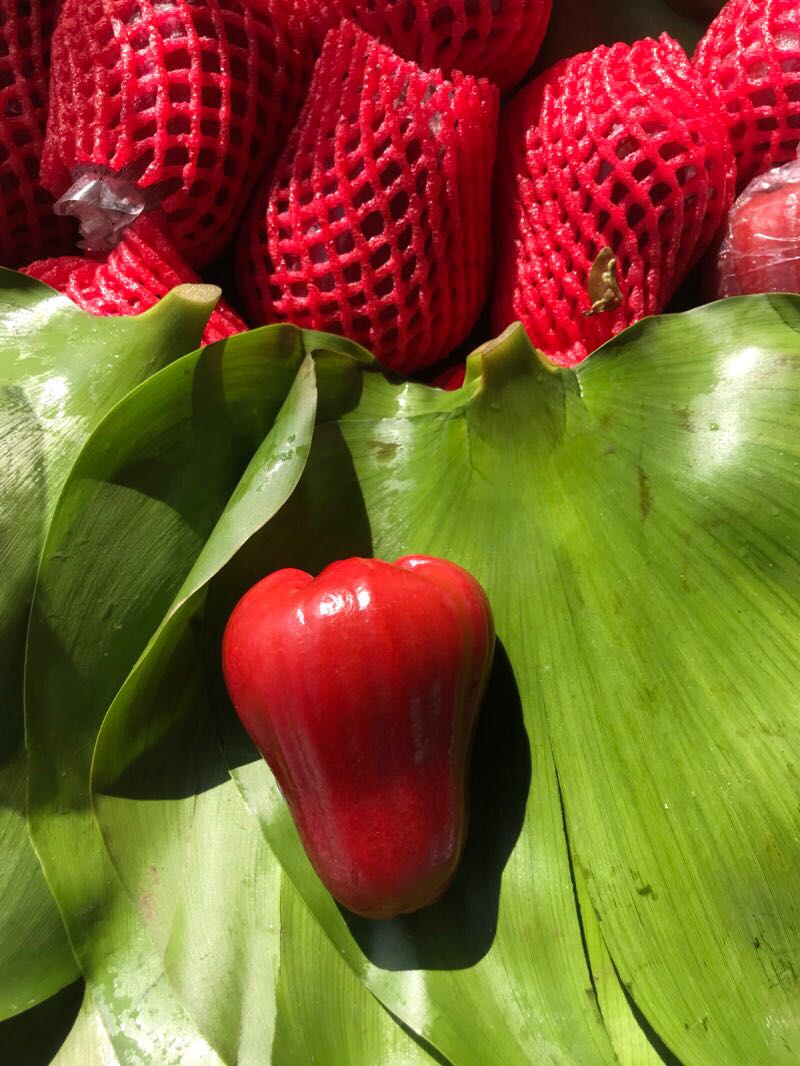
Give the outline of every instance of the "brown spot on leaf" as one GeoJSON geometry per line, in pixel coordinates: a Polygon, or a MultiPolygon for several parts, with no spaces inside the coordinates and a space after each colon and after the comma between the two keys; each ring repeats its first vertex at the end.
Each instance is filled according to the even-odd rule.
{"type": "Polygon", "coordinates": [[[154,920],[156,915],[156,909],[152,897],[149,893],[142,893],[139,899],[139,904],[141,912],[146,921],[150,922],[154,920]]]}
{"type": "Polygon", "coordinates": [[[695,425],[693,419],[693,413],[691,409],[688,405],[680,407],[676,405],[672,405],[672,409],[678,420],[680,427],[687,432],[691,433],[695,431],[695,425]]]}
{"type": "Polygon", "coordinates": [[[388,460],[393,458],[399,447],[398,442],[380,441],[375,443],[375,455],[378,460],[388,460]]]}
{"type": "Polygon", "coordinates": [[[646,520],[649,516],[653,507],[653,498],[650,480],[643,468],[639,466],[638,471],[639,507],[640,513],[642,520],[646,520]]]}

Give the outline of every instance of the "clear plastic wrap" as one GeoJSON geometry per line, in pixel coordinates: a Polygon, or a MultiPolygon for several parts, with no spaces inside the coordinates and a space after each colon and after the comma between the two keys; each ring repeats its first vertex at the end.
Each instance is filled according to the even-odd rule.
{"type": "Polygon", "coordinates": [[[100,254],[109,252],[116,247],[125,229],[143,213],[158,204],[160,198],[152,193],[154,189],[142,190],[135,183],[135,177],[124,173],[116,174],[101,165],[76,168],[74,182],[54,206],[55,215],[67,217],[71,216],[79,219],[81,239],[77,245],[87,251],[100,254]]]}
{"type": "Polygon", "coordinates": [[[787,292],[800,293],[800,158],[754,178],[738,198],[730,212],[718,260],[718,293],[719,298],[766,292],[787,292]]]}

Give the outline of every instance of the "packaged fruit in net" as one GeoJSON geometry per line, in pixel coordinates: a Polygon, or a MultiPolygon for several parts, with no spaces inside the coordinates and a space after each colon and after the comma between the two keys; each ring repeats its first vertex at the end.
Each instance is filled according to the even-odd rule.
{"type": "Polygon", "coordinates": [[[278,2],[256,4],[240,0],[65,0],[52,41],[51,104],[42,165],[42,180],[60,201],[58,210],[81,218],[85,249],[107,252],[131,220],[160,203],[177,247],[194,267],[210,262],[229,241],[246,200],[274,152],[280,148],[302,102],[313,58],[293,44],[285,5],[278,2]]]}
{"type": "Polygon", "coordinates": [[[0,265],[15,267],[38,256],[57,254],[67,250],[75,239],[74,225],[54,215],[52,198],[38,181],[47,112],[48,89],[47,68],[51,33],[57,9],[57,0],[0,0],[0,217],[0,265]]]}
{"type": "Polygon", "coordinates": [[[800,160],[796,160],[757,177],[748,185],[731,210],[719,256],[719,279],[718,296],[723,297],[768,292],[800,293],[800,160]]]}
{"type": "MultiPolygon", "coordinates": [[[[178,284],[199,282],[197,275],[184,261],[164,232],[164,220],[156,214],[137,219],[126,229],[116,247],[101,259],[67,256],[42,260],[23,268],[22,272],[43,282],[67,296],[82,309],[97,316],[124,316],[138,314],[148,309],[178,284]]],[[[248,325],[229,307],[221,301],[212,314],[203,335],[203,343],[207,344],[246,330],[248,325]]]]}
{"type": "Polygon", "coordinates": [[[794,159],[800,142],[800,8],[796,0],[729,0],[712,24],[696,50],[693,63],[706,88],[723,112],[736,157],[739,189],[743,188],[753,177],[777,165],[794,159]]]}
{"type": "Polygon", "coordinates": [[[452,81],[404,60],[349,22],[328,35],[301,115],[272,177],[258,195],[242,233],[239,261],[240,290],[255,321],[291,321],[298,325],[340,333],[367,346],[388,368],[404,373],[441,359],[468,334],[480,311],[487,291],[490,255],[490,195],[497,120],[497,89],[487,81],[454,73],[452,81]]]}
{"type": "Polygon", "coordinates": [[[507,108],[501,126],[497,189],[496,272],[492,312],[496,333],[519,318],[534,344],[559,364],[574,365],[628,325],[663,308],[719,230],[733,197],[734,169],[731,146],[681,47],[665,34],[659,39],[599,48],[560,63],[522,91],[507,108]]]}
{"type": "Polygon", "coordinates": [[[402,58],[412,60],[425,69],[439,69],[448,76],[454,70],[491,79],[505,92],[518,83],[534,63],[550,18],[552,0],[446,0],[435,4],[427,0],[407,0],[403,3],[391,0],[296,0],[299,20],[310,29],[317,44],[321,45],[326,32],[348,19],[370,34],[387,44],[402,58]]]}

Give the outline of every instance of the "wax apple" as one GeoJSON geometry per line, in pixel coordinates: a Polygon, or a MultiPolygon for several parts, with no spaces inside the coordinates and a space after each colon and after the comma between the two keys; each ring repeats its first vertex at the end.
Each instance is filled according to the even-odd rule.
{"type": "Polygon", "coordinates": [[[795,161],[758,177],[748,186],[736,202],[730,214],[726,232],[719,258],[720,296],[743,295],[770,292],[800,292],[800,162],[795,161]]]}
{"type": "Polygon", "coordinates": [[[298,570],[280,570],[261,581],[244,596],[231,615],[223,640],[223,667],[231,699],[246,729],[276,776],[293,815],[311,862],[330,892],[349,909],[365,917],[386,918],[426,906],[440,897],[456,872],[466,836],[468,772],[472,735],[494,652],[494,629],[488,598],[473,576],[449,561],[409,555],[391,563],[359,558],[332,563],[317,578],[298,570]]]}

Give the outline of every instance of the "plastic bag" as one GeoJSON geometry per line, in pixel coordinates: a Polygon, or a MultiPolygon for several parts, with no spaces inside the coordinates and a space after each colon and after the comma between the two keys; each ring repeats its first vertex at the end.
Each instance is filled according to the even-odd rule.
{"type": "Polygon", "coordinates": [[[79,219],[81,238],[77,246],[91,253],[98,254],[108,253],[116,247],[126,228],[142,214],[159,204],[158,187],[142,190],[135,183],[137,175],[123,172],[116,174],[103,166],[89,166],[76,169],[74,182],[54,206],[55,215],[79,219]]]}
{"type": "Polygon", "coordinates": [[[722,297],[769,292],[800,293],[800,158],[758,176],[745,189],[735,203],[728,217],[727,228],[720,250],[718,262],[718,297],[722,297]]]}

